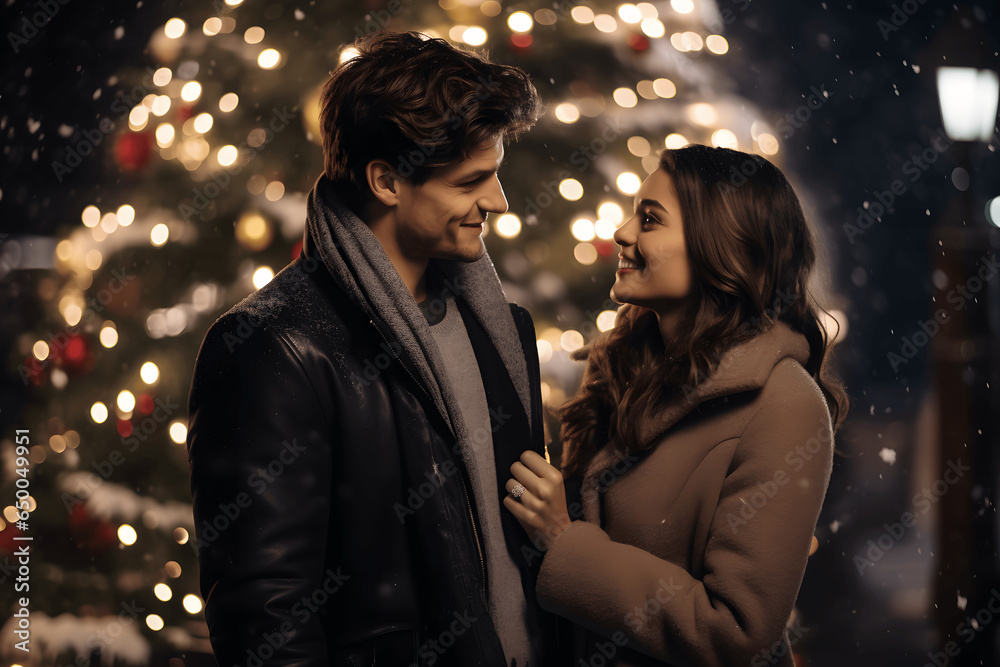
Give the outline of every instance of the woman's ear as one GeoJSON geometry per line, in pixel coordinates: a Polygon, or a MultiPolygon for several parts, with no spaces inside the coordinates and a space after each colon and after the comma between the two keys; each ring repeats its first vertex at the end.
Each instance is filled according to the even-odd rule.
{"type": "Polygon", "coordinates": [[[399,203],[398,182],[400,178],[392,169],[388,162],[381,160],[373,160],[366,165],[365,172],[367,184],[373,196],[386,206],[392,207],[399,203]]]}

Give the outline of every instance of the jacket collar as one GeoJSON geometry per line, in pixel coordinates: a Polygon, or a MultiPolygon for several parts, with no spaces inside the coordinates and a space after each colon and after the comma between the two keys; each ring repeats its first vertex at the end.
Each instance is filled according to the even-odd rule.
{"type": "MultiPolygon", "coordinates": [[[[779,319],[768,329],[749,340],[731,347],[721,356],[718,366],[709,377],[693,388],[686,387],[662,408],[657,417],[640,426],[639,435],[642,442],[649,443],[662,436],[679,421],[690,413],[700,404],[719,397],[763,388],[774,366],[786,358],[794,359],[804,366],[809,359],[810,350],[807,338],[779,319]]],[[[635,454],[630,458],[611,442],[599,450],[589,464],[581,488],[584,516],[587,521],[599,524],[599,487],[608,470],[627,472],[636,461],[635,454]]]]}

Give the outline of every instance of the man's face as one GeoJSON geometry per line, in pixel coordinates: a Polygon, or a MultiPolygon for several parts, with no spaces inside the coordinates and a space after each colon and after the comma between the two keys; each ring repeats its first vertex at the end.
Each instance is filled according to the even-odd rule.
{"type": "Polygon", "coordinates": [[[480,235],[488,213],[504,213],[508,207],[497,173],[504,156],[502,137],[497,137],[495,142],[471,152],[470,157],[451,165],[437,168],[425,183],[417,185],[406,179],[395,179],[399,201],[395,213],[397,243],[403,254],[412,259],[449,259],[471,262],[479,259],[486,252],[480,235]]]}

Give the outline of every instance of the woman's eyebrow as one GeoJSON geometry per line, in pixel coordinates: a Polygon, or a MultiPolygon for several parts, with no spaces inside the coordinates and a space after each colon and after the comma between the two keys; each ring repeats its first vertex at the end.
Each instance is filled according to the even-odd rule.
{"type": "Polygon", "coordinates": [[[668,213],[664,206],[657,201],[649,198],[645,198],[640,200],[634,204],[635,210],[638,210],[639,206],[643,205],[658,208],[664,212],[664,213],[668,213]]]}

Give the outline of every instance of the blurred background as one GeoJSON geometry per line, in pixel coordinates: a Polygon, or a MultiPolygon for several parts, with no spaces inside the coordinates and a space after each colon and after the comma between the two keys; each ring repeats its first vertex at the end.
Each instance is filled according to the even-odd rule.
{"type": "MultiPolygon", "coordinates": [[[[0,118],[3,156],[0,214],[0,343],[4,370],[0,395],[0,665],[214,665],[199,595],[185,443],[187,390],[200,341],[214,319],[268,280],[300,252],[306,195],[321,172],[317,96],[331,69],[352,55],[350,42],[368,32],[419,30],[527,69],[548,108],[535,128],[509,149],[500,174],[510,210],[489,223],[484,239],[509,298],[528,308],[535,319],[546,403],[556,408],[577,390],[582,368],[567,355],[613,324],[616,305],[607,297],[617,262],[612,234],[661,148],[700,143],[762,154],[790,177],[817,235],[824,263],[814,289],[824,295],[840,373],[852,400],[808,568],[797,605],[793,647],[798,665],[1000,665],[997,489],[1000,331],[1000,169],[997,119],[1000,25],[997,2],[678,0],[626,4],[599,1],[373,0],[365,3],[267,0],[94,4],[68,0],[5,2],[0,118]],[[20,600],[30,595],[30,653],[17,649],[20,600]],[[19,488],[29,505],[27,522],[14,511],[19,488]],[[30,544],[27,575],[16,553],[30,544]]],[[[558,423],[548,414],[549,454],[559,458],[558,423]]]]}

